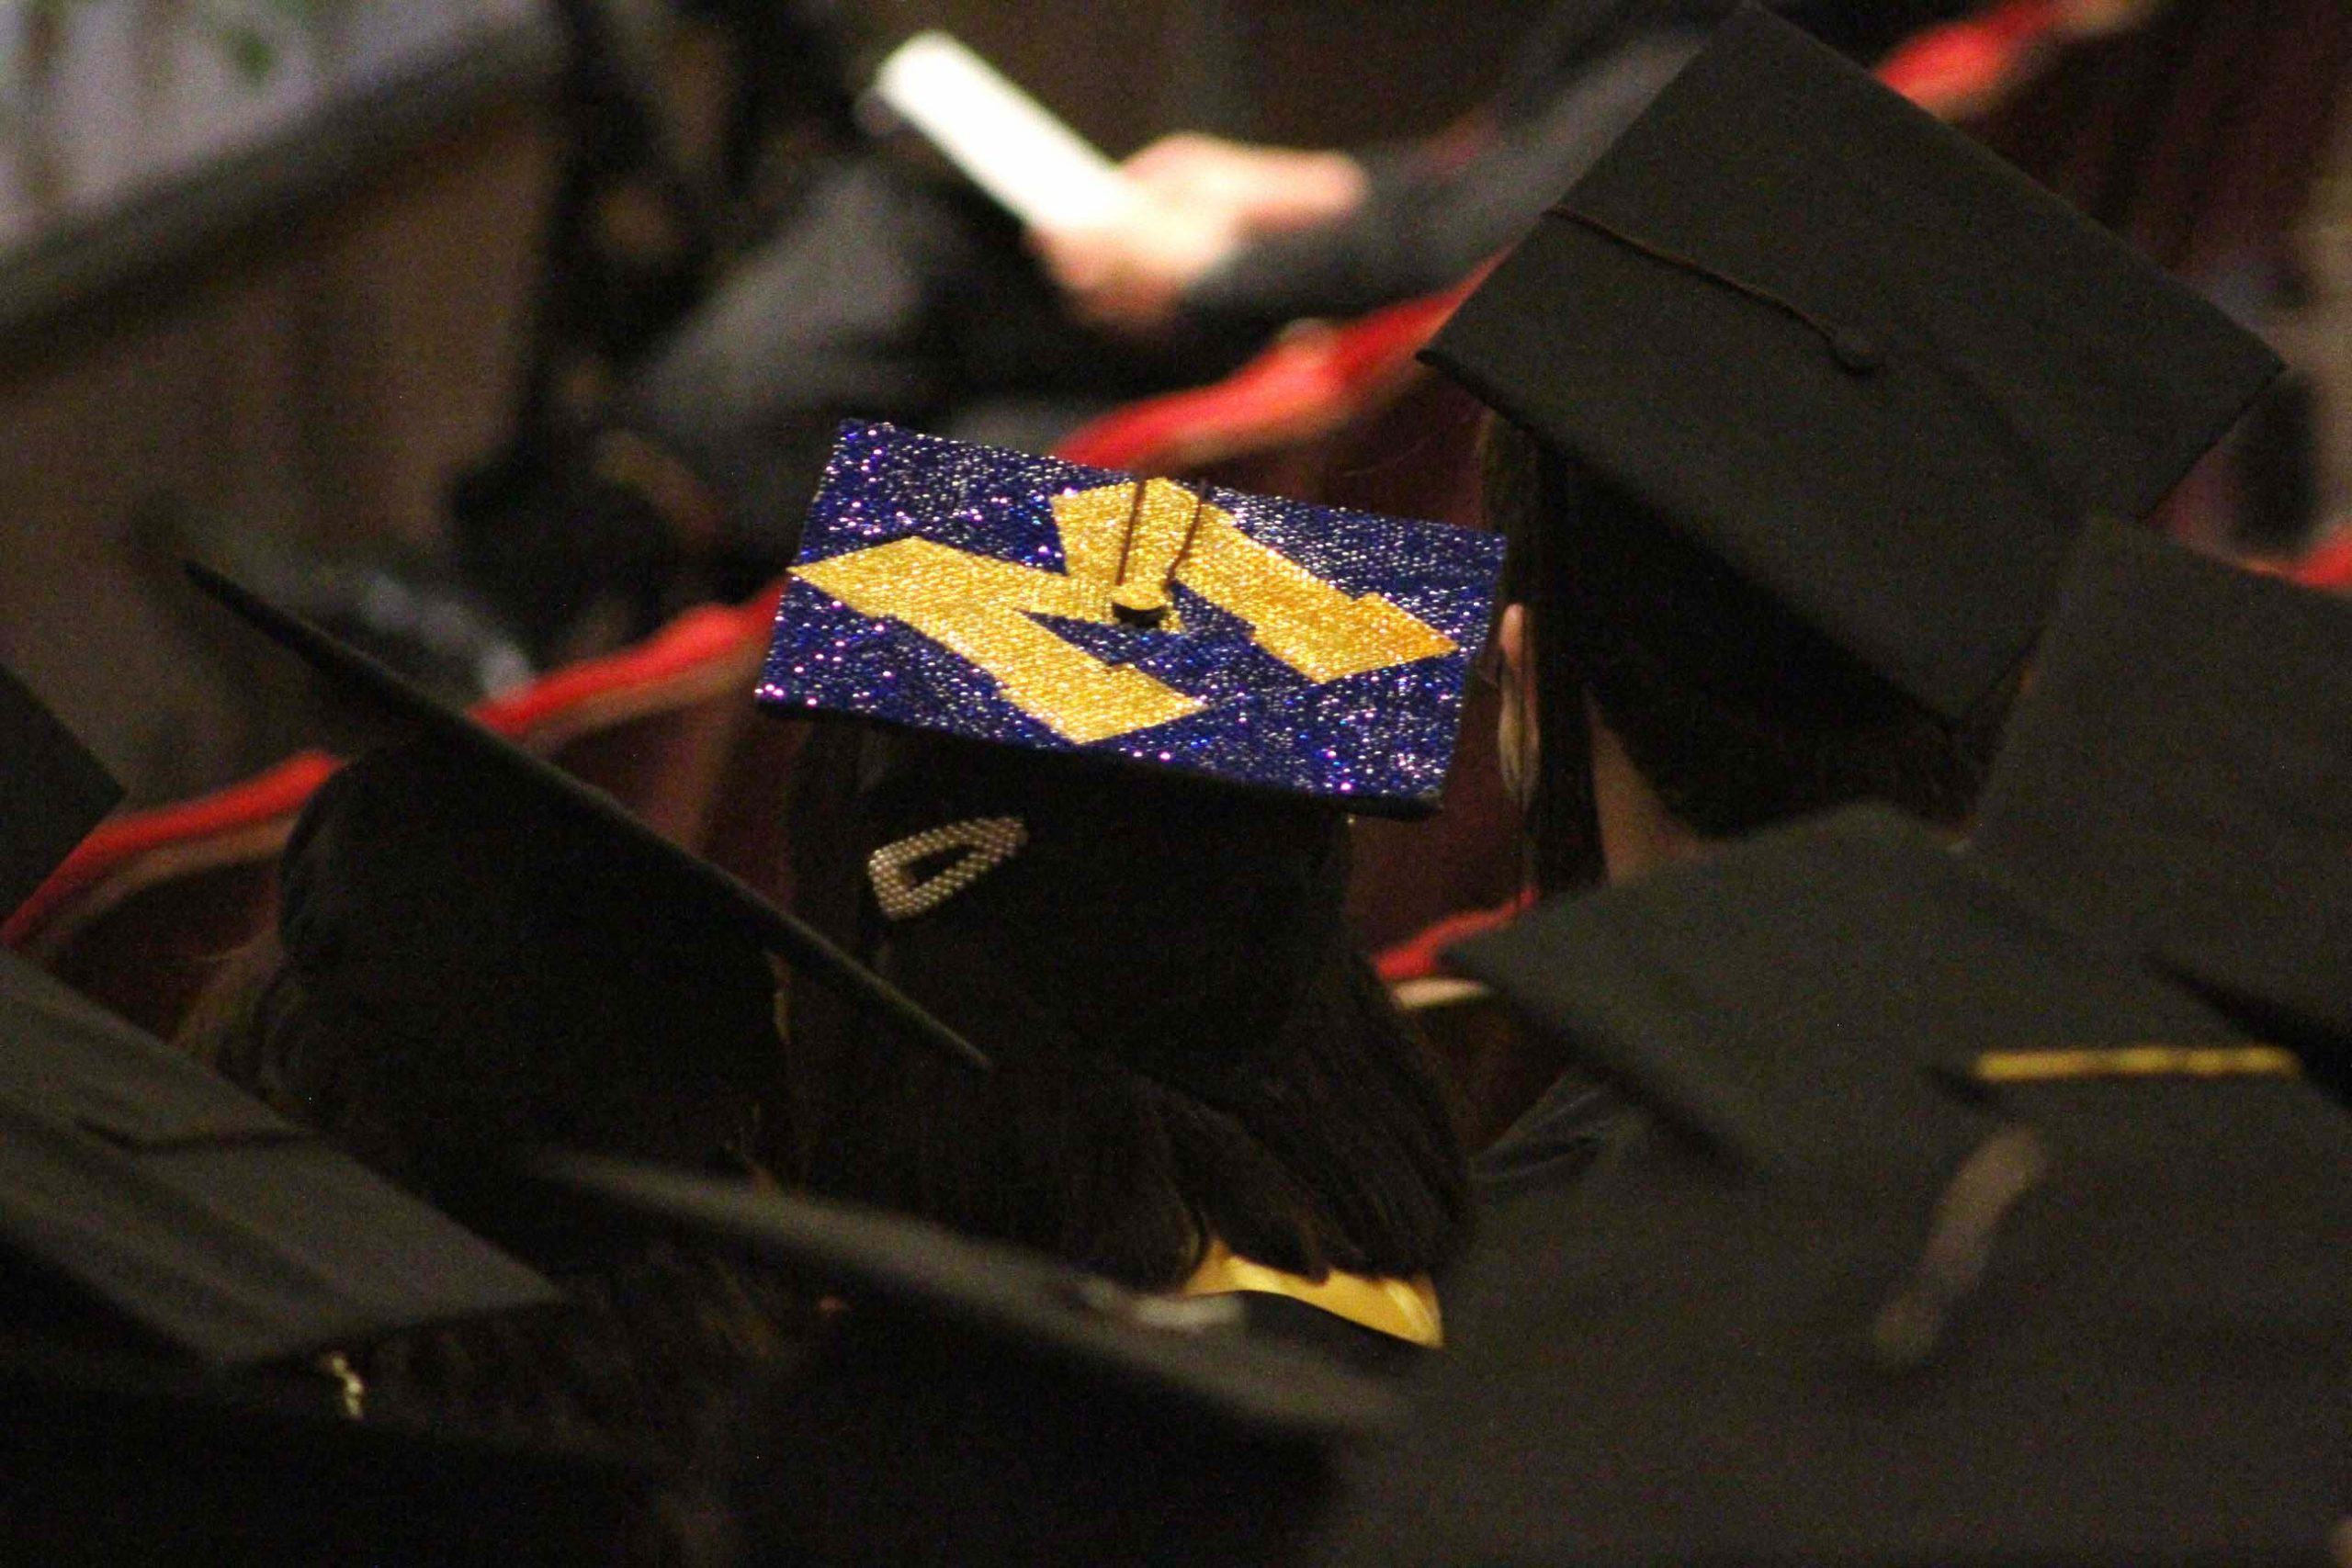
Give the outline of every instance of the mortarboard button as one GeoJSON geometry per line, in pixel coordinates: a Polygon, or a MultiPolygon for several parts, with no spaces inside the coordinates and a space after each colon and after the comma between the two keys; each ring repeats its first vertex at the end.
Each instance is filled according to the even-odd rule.
{"type": "Polygon", "coordinates": [[[1831,325],[1826,333],[1831,353],[1844,368],[1858,375],[1869,375],[1880,368],[1883,362],[1883,351],[1875,340],[1855,329],[1840,325],[1831,325]]]}

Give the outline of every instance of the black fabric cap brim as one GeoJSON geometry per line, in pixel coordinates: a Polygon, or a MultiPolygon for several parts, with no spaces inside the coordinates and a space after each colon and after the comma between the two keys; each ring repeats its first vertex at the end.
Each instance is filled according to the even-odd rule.
{"type": "Polygon", "coordinates": [[[0,667],[0,919],[19,907],[122,798],[123,789],[94,755],[5,667],[0,667]]]}
{"type": "Polygon", "coordinates": [[[2132,528],[2105,525],[2087,538],[1984,794],[1974,847],[2038,903],[2080,928],[2131,949],[2309,1046],[2352,1054],[2352,607],[2328,596],[2241,570],[2132,528]]]}
{"type": "Polygon", "coordinates": [[[222,1367],[261,1363],[438,1322],[553,1303],[560,1297],[547,1280],[164,1045],[89,1003],[21,959],[0,953],[0,1247],[199,1359],[222,1367]]]}
{"type": "Polygon", "coordinates": [[[739,919],[763,943],[820,983],[909,1038],[981,1071],[991,1064],[978,1048],[814,931],[730,874],[667,840],[612,798],[440,704],[373,659],[199,563],[188,562],[186,569],[198,588],[312,667],[343,697],[382,717],[424,732],[529,784],[601,825],[611,836],[616,852],[633,856],[671,886],[739,919]]]}
{"type": "Polygon", "coordinates": [[[1309,1357],[1284,1354],[1236,1337],[1148,1328],[1120,1317],[1115,1303],[1143,1301],[1053,1259],[965,1237],[926,1222],[841,1203],[726,1183],[605,1157],[567,1154],[544,1156],[529,1168],[535,1178],[575,1197],[584,1195],[618,1211],[743,1247],[845,1293],[859,1311],[887,1311],[925,1319],[979,1343],[1007,1346],[1080,1373],[1175,1400],[1197,1415],[1264,1434],[1313,1438],[1358,1435],[1383,1427],[1395,1416],[1394,1397],[1378,1382],[1309,1357]]]}
{"type": "Polygon", "coordinates": [[[0,1560],[49,1564],[187,1563],[480,1564],[494,1568],[605,1561],[661,1475],[655,1466],[633,1457],[524,1443],[345,1416],[323,1379],[291,1389],[119,1352],[97,1354],[0,1334],[0,1473],[6,1476],[6,1505],[0,1507],[0,1560]]]}
{"type": "Polygon", "coordinates": [[[1882,807],[1863,807],[1757,837],[1700,863],[1583,897],[1561,897],[1502,930],[1449,950],[1448,962],[1496,987],[1529,1025],[1556,1038],[1581,1065],[1712,1152],[1757,1169],[1801,1169],[1838,1156],[1940,1164],[1973,1146],[1984,1128],[1927,1082],[1925,1070],[1982,1048],[2237,1040],[2235,1026],[2119,954],[2091,948],[2018,900],[1923,828],[1882,807]],[[1894,1129],[1899,1149],[1874,1152],[1883,1129],[1894,1129]],[[1897,1055],[1915,1070],[1898,1075],[1885,1069],[1897,1055]]]}

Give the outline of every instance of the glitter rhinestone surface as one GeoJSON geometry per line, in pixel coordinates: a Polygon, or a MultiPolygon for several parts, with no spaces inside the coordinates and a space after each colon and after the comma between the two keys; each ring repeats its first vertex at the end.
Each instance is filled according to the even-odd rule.
{"type": "Polygon", "coordinates": [[[846,423],[804,528],[802,555],[784,596],[758,695],[765,703],[852,715],[1042,751],[1084,751],[1330,800],[1353,811],[1410,815],[1434,807],[1453,756],[1465,682],[1491,615],[1503,541],[1473,530],[1157,480],[1142,489],[1127,475],[873,424],[846,423]]]}

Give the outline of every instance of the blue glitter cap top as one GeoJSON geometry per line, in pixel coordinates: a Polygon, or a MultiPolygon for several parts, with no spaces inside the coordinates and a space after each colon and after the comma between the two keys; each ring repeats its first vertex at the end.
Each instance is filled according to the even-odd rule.
{"type": "Polygon", "coordinates": [[[854,421],[845,424],[808,515],[757,695],[765,703],[839,713],[1046,752],[1087,752],[1329,801],[1357,812],[1413,816],[1434,808],[1453,756],[1466,679],[1489,624],[1504,545],[1496,535],[1123,474],[854,421]]]}

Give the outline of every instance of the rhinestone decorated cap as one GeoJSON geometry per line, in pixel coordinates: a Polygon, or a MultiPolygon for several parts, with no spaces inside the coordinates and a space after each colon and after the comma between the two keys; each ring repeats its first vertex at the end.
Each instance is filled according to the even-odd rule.
{"type": "Polygon", "coordinates": [[[1084,753],[1321,800],[1356,812],[1408,817],[1434,809],[1453,755],[1466,680],[1491,621],[1504,541],[1476,531],[1133,476],[874,424],[846,423],[810,510],[758,694],[768,705],[842,714],[1043,752],[1084,753]]]}

